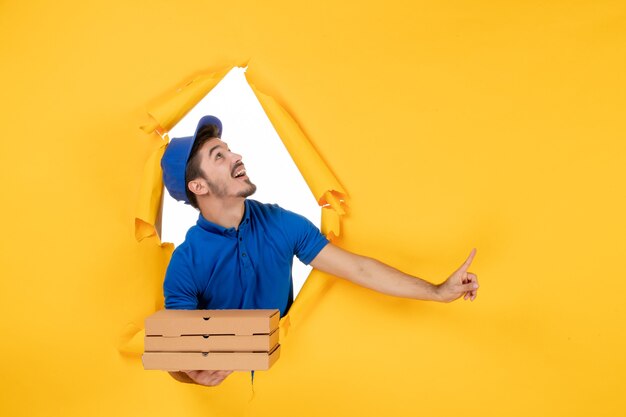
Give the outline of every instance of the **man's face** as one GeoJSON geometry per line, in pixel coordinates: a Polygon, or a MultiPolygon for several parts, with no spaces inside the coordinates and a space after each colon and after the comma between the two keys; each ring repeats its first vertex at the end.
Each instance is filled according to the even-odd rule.
{"type": "Polygon", "coordinates": [[[220,198],[239,197],[245,198],[251,195],[256,191],[256,187],[250,180],[246,173],[245,167],[242,161],[241,155],[231,152],[227,144],[218,138],[212,138],[203,144],[198,152],[200,159],[200,168],[204,175],[203,176],[208,186],[210,195],[220,198]]]}

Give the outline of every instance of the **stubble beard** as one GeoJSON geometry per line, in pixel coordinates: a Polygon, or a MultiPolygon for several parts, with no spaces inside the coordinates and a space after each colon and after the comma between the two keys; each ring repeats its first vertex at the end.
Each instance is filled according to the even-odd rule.
{"type": "MultiPolygon", "coordinates": [[[[205,177],[205,181],[206,181],[210,191],[213,195],[220,198],[224,198],[229,196],[225,187],[220,184],[217,184],[205,177]]],[[[236,197],[240,197],[244,198],[248,197],[252,195],[256,192],[257,187],[248,178],[244,181],[248,186],[246,189],[242,190],[236,194],[236,197]]]]}
{"type": "Polygon", "coordinates": [[[257,188],[255,184],[253,184],[248,178],[244,181],[250,186],[246,189],[241,191],[236,196],[245,198],[250,196],[254,194],[255,193],[257,188]]]}

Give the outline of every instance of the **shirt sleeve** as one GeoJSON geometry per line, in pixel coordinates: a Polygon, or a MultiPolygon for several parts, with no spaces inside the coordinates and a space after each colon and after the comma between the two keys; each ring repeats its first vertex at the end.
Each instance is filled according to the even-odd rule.
{"type": "Polygon", "coordinates": [[[285,231],[293,245],[294,253],[301,262],[308,265],[329,242],[329,241],[314,224],[305,217],[299,214],[283,209],[283,223],[285,226],[285,231]]]}
{"type": "Polygon", "coordinates": [[[197,290],[190,265],[181,252],[175,250],[166,271],[163,287],[166,309],[191,310],[199,309],[197,290]]]}

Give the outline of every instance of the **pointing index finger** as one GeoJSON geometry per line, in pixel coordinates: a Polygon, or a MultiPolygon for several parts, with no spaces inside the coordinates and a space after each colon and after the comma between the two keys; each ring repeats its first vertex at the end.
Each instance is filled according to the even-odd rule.
{"type": "Polygon", "coordinates": [[[465,271],[468,269],[471,264],[473,260],[476,253],[476,248],[473,248],[468,257],[464,263],[461,268],[465,271]]]}

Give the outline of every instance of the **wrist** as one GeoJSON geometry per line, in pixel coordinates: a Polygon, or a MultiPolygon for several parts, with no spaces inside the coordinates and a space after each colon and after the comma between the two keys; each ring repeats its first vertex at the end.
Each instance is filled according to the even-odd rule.
{"type": "Polygon", "coordinates": [[[443,302],[442,291],[442,284],[431,284],[433,285],[432,296],[432,301],[441,302],[443,302]]]}
{"type": "Polygon", "coordinates": [[[415,293],[409,297],[425,301],[434,301],[438,302],[442,301],[440,285],[437,285],[423,279],[415,277],[416,278],[415,282],[415,293]]]}

